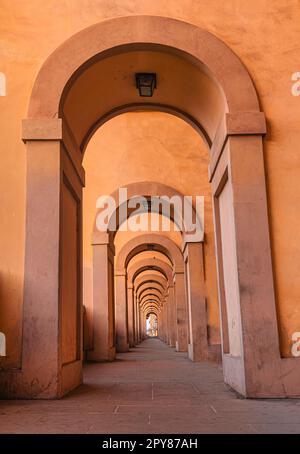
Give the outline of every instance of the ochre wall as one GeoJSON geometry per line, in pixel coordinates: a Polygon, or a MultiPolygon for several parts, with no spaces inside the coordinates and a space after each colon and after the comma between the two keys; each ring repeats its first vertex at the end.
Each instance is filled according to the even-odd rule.
{"type": "Polygon", "coordinates": [[[246,0],[187,0],[183,1],[171,0],[71,0],[67,1],[53,0],[40,1],[36,0],[1,0],[0,7],[1,40],[0,55],[0,72],[5,73],[7,80],[7,95],[0,98],[1,157],[0,191],[1,195],[0,214],[0,248],[1,252],[0,287],[0,328],[7,336],[8,357],[1,360],[1,365],[17,367],[20,362],[21,321],[23,292],[25,197],[25,147],[21,140],[21,119],[25,118],[31,90],[39,68],[51,52],[73,34],[90,25],[108,18],[126,15],[147,14],[168,16],[189,22],[209,30],[230,46],[240,57],[247,67],[257,88],[262,107],[268,120],[268,133],[265,139],[265,156],[268,191],[271,235],[278,313],[280,318],[282,351],[286,355],[290,355],[291,333],[300,330],[300,284],[298,273],[300,264],[299,167],[299,155],[300,131],[299,126],[300,98],[291,96],[291,74],[299,70],[300,9],[298,0],[254,0],[250,2],[246,0]]]}

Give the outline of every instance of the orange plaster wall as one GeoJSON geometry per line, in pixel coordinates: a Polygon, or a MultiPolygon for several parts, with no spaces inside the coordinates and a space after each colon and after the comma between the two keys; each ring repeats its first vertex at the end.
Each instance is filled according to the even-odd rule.
{"type": "Polygon", "coordinates": [[[250,2],[246,0],[187,0],[183,1],[171,0],[65,0],[1,0],[0,15],[1,30],[0,35],[0,70],[7,76],[7,96],[0,98],[0,122],[1,144],[0,191],[1,196],[0,213],[0,328],[7,336],[8,357],[1,360],[1,365],[16,367],[20,364],[21,317],[23,294],[25,189],[25,148],[21,140],[21,119],[25,117],[31,89],[38,71],[49,54],[65,40],[85,27],[108,18],[125,15],[148,14],[169,16],[195,24],[212,32],[230,46],[240,57],[247,67],[257,88],[262,106],[268,121],[268,134],[265,140],[265,155],[269,202],[270,222],[278,312],[280,317],[282,349],[285,355],[290,355],[291,333],[300,330],[300,284],[298,273],[300,263],[299,168],[299,156],[300,130],[299,126],[300,98],[291,96],[291,74],[299,70],[300,9],[298,0],[254,0],[250,2]]]}

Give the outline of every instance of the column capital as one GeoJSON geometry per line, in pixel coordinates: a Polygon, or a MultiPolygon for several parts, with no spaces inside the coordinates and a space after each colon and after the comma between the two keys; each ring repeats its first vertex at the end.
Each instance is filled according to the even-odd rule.
{"type": "Polygon", "coordinates": [[[209,168],[209,180],[211,181],[226,143],[229,136],[261,135],[261,136],[266,134],[266,121],[264,113],[259,111],[241,111],[243,112],[226,113],[220,123],[211,147],[210,154],[211,156],[209,168]]]}
{"type": "Polygon", "coordinates": [[[83,186],[85,186],[85,172],[82,163],[82,153],[66,121],[61,118],[28,118],[22,120],[22,139],[24,143],[37,142],[57,141],[61,143],[71,162],[83,186]]]}
{"type": "MultiPolygon", "coordinates": [[[[196,242],[185,242],[182,249],[182,254],[183,252],[184,258],[185,258],[189,246],[198,245],[201,247],[203,246],[204,242],[205,241],[198,241],[196,242]]],[[[175,274],[179,274],[181,273],[177,273],[175,274]]]]}
{"type": "Polygon", "coordinates": [[[36,118],[32,119],[22,119],[22,138],[24,142],[38,140],[63,140],[63,122],[61,118],[44,118],[38,119],[36,118]]]}
{"type": "Polygon", "coordinates": [[[104,246],[108,247],[108,248],[113,255],[114,257],[115,253],[115,249],[114,245],[110,240],[110,238],[109,233],[105,232],[94,232],[92,236],[91,244],[93,247],[98,246],[104,246]]]}
{"type": "Polygon", "coordinates": [[[121,276],[126,277],[127,274],[125,270],[115,270],[114,275],[115,276],[121,276]]]}

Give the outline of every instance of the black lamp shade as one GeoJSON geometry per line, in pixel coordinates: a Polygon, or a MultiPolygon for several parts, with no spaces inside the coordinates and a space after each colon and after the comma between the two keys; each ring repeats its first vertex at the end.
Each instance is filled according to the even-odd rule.
{"type": "Polygon", "coordinates": [[[156,87],[156,74],[154,73],[136,73],[135,78],[136,76],[136,87],[139,91],[139,95],[142,97],[152,97],[153,95],[154,90],[156,87]]]}

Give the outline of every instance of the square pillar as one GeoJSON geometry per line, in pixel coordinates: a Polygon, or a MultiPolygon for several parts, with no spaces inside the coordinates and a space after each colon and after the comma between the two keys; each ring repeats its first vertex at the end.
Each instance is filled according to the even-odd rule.
{"type": "Polygon", "coordinates": [[[185,287],[185,282],[184,271],[180,272],[176,272],[174,276],[175,276],[175,287],[174,285],[175,292],[175,296],[176,316],[176,351],[181,352],[187,352],[188,348],[188,342],[187,338],[188,330],[188,321],[187,307],[185,287]]]}
{"type": "Polygon", "coordinates": [[[27,170],[26,187],[26,226],[25,249],[22,361],[20,370],[6,372],[1,375],[1,388],[5,397],[31,398],[59,398],[82,383],[82,305],[81,208],[82,188],[84,184],[84,172],[78,157],[80,152],[77,148],[68,149],[65,144],[63,130],[63,123],[61,119],[28,119],[23,122],[23,139],[26,143],[27,170]]]}
{"type": "Polygon", "coordinates": [[[141,328],[140,311],[140,302],[137,296],[136,299],[136,315],[137,327],[136,325],[137,331],[137,341],[138,343],[141,342],[141,328]]]}
{"type": "Polygon", "coordinates": [[[27,194],[26,217],[26,242],[25,259],[24,292],[23,341],[22,366],[24,379],[28,379],[34,385],[19,391],[25,397],[54,398],[60,396],[61,377],[60,338],[59,325],[60,321],[59,274],[60,206],[61,154],[61,145],[59,141],[46,142],[34,141],[27,141],[27,194]],[[43,162],[47,162],[47,166],[43,167],[43,162]]]}
{"type": "Polygon", "coordinates": [[[214,211],[217,257],[220,310],[222,317],[223,370],[225,382],[247,397],[277,397],[284,396],[286,392],[283,383],[285,379],[282,375],[275,301],[269,231],[262,137],[259,129],[255,135],[252,131],[241,133],[239,129],[236,134],[231,124],[230,135],[225,136],[224,144],[215,167],[211,167],[211,177],[214,200],[214,211]]]}
{"type": "Polygon", "coordinates": [[[207,322],[205,288],[203,262],[203,242],[192,243],[190,242],[185,244],[184,251],[183,250],[186,269],[186,289],[188,304],[189,335],[188,356],[193,361],[208,360],[207,322]]]}
{"type": "Polygon", "coordinates": [[[115,304],[116,326],[116,348],[118,352],[126,352],[129,350],[128,333],[128,319],[127,302],[126,279],[126,271],[117,271],[115,274],[115,304]]]}
{"type": "Polygon", "coordinates": [[[134,343],[137,344],[138,342],[138,304],[136,292],[137,291],[133,290],[133,296],[134,314],[134,343]]]}
{"type": "Polygon", "coordinates": [[[174,288],[173,286],[169,286],[168,291],[167,303],[168,307],[168,314],[169,334],[169,346],[174,347],[175,347],[176,343],[176,310],[174,298],[174,288]]]}
{"type": "Polygon", "coordinates": [[[116,352],[115,337],[115,321],[114,298],[114,252],[109,245],[108,239],[106,244],[97,244],[94,240],[93,245],[93,350],[89,351],[88,355],[88,359],[92,361],[111,361],[115,359],[116,352]]]}
{"type": "Polygon", "coordinates": [[[128,284],[127,288],[127,302],[128,322],[128,337],[129,347],[134,347],[135,345],[135,336],[134,334],[135,330],[135,317],[134,296],[133,286],[128,284]]]}

